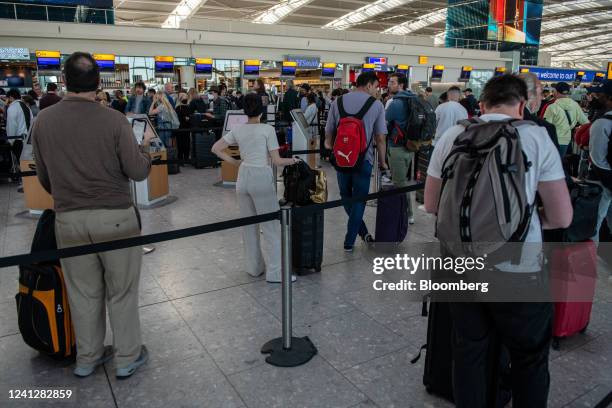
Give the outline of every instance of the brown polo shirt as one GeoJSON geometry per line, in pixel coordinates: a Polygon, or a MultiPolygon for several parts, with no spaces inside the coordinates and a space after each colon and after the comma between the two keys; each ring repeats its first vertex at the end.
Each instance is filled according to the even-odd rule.
{"type": "Polygon", "coordinates": [[[130,124],[125,116],[118,111],[102,106],[94,101],[72,95],[68,95],[59,102],[41,111],[34,122],[32,130],[32,139],[34,156],[37,168],[37,175],[42,185],[53,196],[56,212],[62,212],[83,209],[114,209],[127,208],[132,205],[129,180],[142,181],[148,176],[151,164],[150,156],[137,144],[130,124]]]}

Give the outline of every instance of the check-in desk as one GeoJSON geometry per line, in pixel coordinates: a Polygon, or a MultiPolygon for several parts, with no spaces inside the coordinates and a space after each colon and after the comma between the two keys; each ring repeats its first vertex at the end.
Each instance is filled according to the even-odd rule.
{"type": "MultiPolygon", "coordinates": [[[[139,205],[149,206],[160,202],[168,198],[169,192],[168,169],[167,165],[152,165],[151,170],[148,177],[144,181],[135,182],[135,191],[136,195],[135,200],[139,205]]],[[[150,152],[149,154],[151,157],[152,161],[161,160],[167,160],[167,153],[165,149],[157,152],[150,152]]]]}
{"type": "MultiPolygon", "coordinates": [[[[26,207],[31,214],[41,214],[46,209],[52,209],[54,205],[53,198],[42,186],[39,181],[37,176],[22,177],[23,188],[26,207]]],[[[35,162],[32,160],[20,160],[20,170],[23,172],[35,171],[36,169],[35,162]]]]}
{"type": "MultiPolygon", "coordinates": [[[[221,180],[223,185],[234,185],[237,180],[239,167],[232,164],[222,161],[221,168],[221,180]]],[[[234,145],[228,147],[224,152],[238,160],[240,159],[240,152],[238,146],[234,145]]]]}

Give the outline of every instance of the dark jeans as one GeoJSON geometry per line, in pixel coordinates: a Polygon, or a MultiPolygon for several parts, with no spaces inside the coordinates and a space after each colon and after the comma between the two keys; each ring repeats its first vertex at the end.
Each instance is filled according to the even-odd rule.
{"type": "Polygon", "coordinates": [[[460,408],[488,408],[486,398],[487,370],[486,359],[490,334],[494,329],[510,353],[512,399],[514,407],[527,408],[546,407],[550,380],[548,368],[549,347],[552,336],[552,321],[553,311],[551,303],[450,303],[451,313],[455,328],[455,335],[453,341],[455,365],[454,370],[454,390],[456,406],[460,408]]]}
{"type": "Polygon", "coordinates": [[[184,160],[188,161],[190,157],[190,133],[186,132],[177,133],[177,137],[178,159],[180,160],[184,160]]]}
{"type": "MultiPolygon", "coordinates": [[[[369,192],[370,181],[372,170],[372,165],[364,159],[360,169],[353,172],[344,173],[342,172],[337,172],[337,177],[340,191],[340,195],[342,199],[360,196],[366,196],[369,192]]],[[[363,237],[369,232],[363,220],[366,202],[357,202],[359,203],[345,204],[344,207],[345,211],[349,217],[347,227],[344,244],[346,246],[353,246],[355,242],[357,235],[363,237]]]]}
{"type": "MultiPolygon", "coordinates": [[[[23,142],[21,139],[17,139],[13,141],[13,144],[11,149],[14,157],[12,159],[16,161],[13,164],[13,168],[15,171],[19,171],[20,167],[20,159],[23,149],[23,142]]],[[[20,182],[22,177],[18,176],[13,178],[13,181],[17,181],[20,182]]]]}

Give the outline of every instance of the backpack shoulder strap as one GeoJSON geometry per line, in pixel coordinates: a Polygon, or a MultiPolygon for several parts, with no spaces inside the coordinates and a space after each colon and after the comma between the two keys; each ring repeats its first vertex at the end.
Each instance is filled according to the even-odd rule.
{"type": "Polygon", "coordinates": [[[31,113],[30,109],[22,100],[18,101],[21,108],[23,112],[25,121],[26,122],[26,126],[28,130],[29,131],[31,123],[31,113]]]}
{"type": "Polygon", "coordinates": [[[516,128],[523,125],[528,125],[532,126],[533,125],[537,125],[534,121],[521,119],[513,119],[509,121],[509,124],[516,128]]]}
{"type": "Polygon", "coordinates": [[[358,113],[353,116],[357,119],[362,120],[365,115],[369,110],[375,102],[376,100],[374,97],[370,96],[361,109],[358,113]]]}
{"type": "Polygon", "coordinates": [[[612,114],[605,114],[607,115],[603,115],[601,118],[605,119],[612,120],[612,114]]]}
{"type": "Polygon", "coordinates": [[[343,98],[341,95],[337,100],[337,104],[340,118],[344,118],[348,116],[348,115],[345,110],[343,104],[343,98]]]}

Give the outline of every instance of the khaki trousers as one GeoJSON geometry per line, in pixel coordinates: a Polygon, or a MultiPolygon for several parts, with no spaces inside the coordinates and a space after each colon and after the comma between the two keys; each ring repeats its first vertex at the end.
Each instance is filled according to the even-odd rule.
{"type": "MultiPolygon", "coordinates": [[[[414,157],[414,153],[407,150],[403,147],[390,147],[388,150],[388,158],[393,182],[396,187],[405,187],[409,185],[408,174],[411,163],[414,157]]],[[[406,192],[408,218],[413,216],[411,197],[411,192],[406,192]]]]}
{"type": "MultiPolygon", "coordinates": [[[[115,350],[115,363],[117,368],[124,368],[139,357],[142,342],[141,337],[138,303],[138,291],[142,258],[142,247],[132,247],[124,249],[63,259],[61,260],[76,337],[77,349],[77,365],[82,366],[91,366],[103,355],[106,326],[105,306],[107,305],[115,350]]],[[[134,207],[126,209],[81,210],[57,213],[55,229],[58,245],[61,248],[121,239],[140,235],[140,222],[134,207]]]]}

